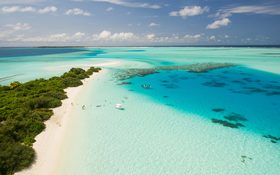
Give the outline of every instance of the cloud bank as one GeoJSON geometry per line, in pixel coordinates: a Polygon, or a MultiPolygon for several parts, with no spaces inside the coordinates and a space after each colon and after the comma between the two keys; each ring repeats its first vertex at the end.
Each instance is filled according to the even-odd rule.
{"type": "Polygon", "coordinates": [[[270,6],[266,5],[249,5],[247,6],[240,6],[229,8],[225,8],[218,11],[214,16],[214,17],[218,18],[212,23],[210,24],[205,28],[210,29],[217,29],[221,27],[226,26],[231,23],[229,17],[236,14],[254,14],[273,15],[280,15],[280,6],[278,5],[272,6],[271,4],[270,6]]]}
{"type": "Polygon", "coordinates": [[[67,15],[82,16],[91,16],[91,13],[83,10],[79,8],[72,8],[74,9],[69,9],[64,13],[67,15]]]}
{"type": "Polygon", "coordinates": [[[227,18],[222,18],[224,19],[217,20],[210,24],[205,28],[210,29],[215,29],[219,28],[223,26],[228,26],[226,25],[230,24],[231,21],[227,18]]]}
{"type": "Polygon", "coordinates": [[[169,13],[169,16],[180,16],[184,18],[191,16],[195,16],[200,15],[204,13],[209,11],[209,8],[208,7],[194,6],[185,6],[185,7],[177,11],[173,11],[169,13]]]}
{"type": "Polygon", "coordinates": [[[123,0],[91,0],[94,2],[103,2],[112,4],[117,5],[123,6],[125,7],[140,8],[145,8],[156,9],[160,9],[161,7],[160,5],[154,4],[135,2],[131,2],[123,0]]]}
{"type": "Polygon", "coordinates": [[[16,13],[37,13],[42,14],[56,12],[58,10],[57,7],[53,6],[49,6],[42,8],[37,9],[37,8],[30,6],[5,6],[1,8],[0,12],[5,14],[16,13]]]}

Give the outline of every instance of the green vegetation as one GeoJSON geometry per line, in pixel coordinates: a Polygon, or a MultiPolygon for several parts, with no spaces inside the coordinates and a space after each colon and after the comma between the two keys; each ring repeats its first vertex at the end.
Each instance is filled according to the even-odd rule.
{"type": "Polygon", "coordinates": [[[48,120],[52,116],[53,112],[50,108],[54,108],[62,105],[61,99],[62,100],[67,98],[64,89],[68,87],[75,87],[83,84],[81,80],[87,78],[95,72],[98,72],[102,69],[91,67],[86,71],[80,68],[72,68],[69,72],[65,73],[60,77],[54,77],[47,80],[45,79],[39,79],[30,81],[25,83],[15,82],[11,83],[10,86],[0,86],[0,175],[6,175],[11,174],[24,168],[30,166],[35,159],[36,156],[32,146],[35,140],[34,137],[45,129],[44,121],[48,120]]]}

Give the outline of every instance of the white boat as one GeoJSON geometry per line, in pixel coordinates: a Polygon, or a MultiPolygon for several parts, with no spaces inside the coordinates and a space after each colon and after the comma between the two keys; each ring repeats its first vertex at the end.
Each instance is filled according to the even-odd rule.
{"type": "Polygon", "coordinates": [[[124,106],[123,108],[122,104],[117,104],[116,103],[115,108],[120,110],[124,110],[124,106]]]}
{"type": "Polygon", "coordinates": [[[146,89],[151,89],[153,87],[149,84],[144,84],[140,86],[143,88],[146,89]]]}

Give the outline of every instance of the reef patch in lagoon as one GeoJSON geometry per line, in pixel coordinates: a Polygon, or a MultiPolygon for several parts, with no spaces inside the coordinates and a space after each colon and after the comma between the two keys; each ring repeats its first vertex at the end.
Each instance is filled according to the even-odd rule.
{"type": "Polygon", "coordinates": [[[135,77],[135,76],[139,76],[142,77],[148,75],[157,73],[160,71],[161,71],[182,70],[197,73],[203,73],[216,69],[229,67],[236,66],[236,64],[228,63],[198,63],[194,64],[185,65],[171,66],[162,66],[151,68],[140,68],[130,69],[123,71],[117,72],[119,73],[115,74],[115,78],[119,80],[123,80],[135,77]]]}

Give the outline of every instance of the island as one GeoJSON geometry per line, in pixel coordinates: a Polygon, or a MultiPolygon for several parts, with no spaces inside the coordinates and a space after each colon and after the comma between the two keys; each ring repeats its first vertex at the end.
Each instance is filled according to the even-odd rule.
{"type": "Polygon", "coordinates": [[[32,146],[35,141],[35,137],[45,129],[45,124],[43,123],[53,115],[53,109],[62,105],[62,100],[67,98],[66,92],[63,90],[69,87],[76,87],[83,84],[82,80],[90,77],[94,72],[98,72],[102,69],[94,67],[91,67],[87,70],[79,68],[73,68],[59,77],[54,77],[47,79],[38,79],[29,81],[25,83],[15,82],[12,83],[8,86],[0,86],[0,165],[0,170],[4,175],[8,175],[30,166],[36,158],[36,154],[32,146]]]}

